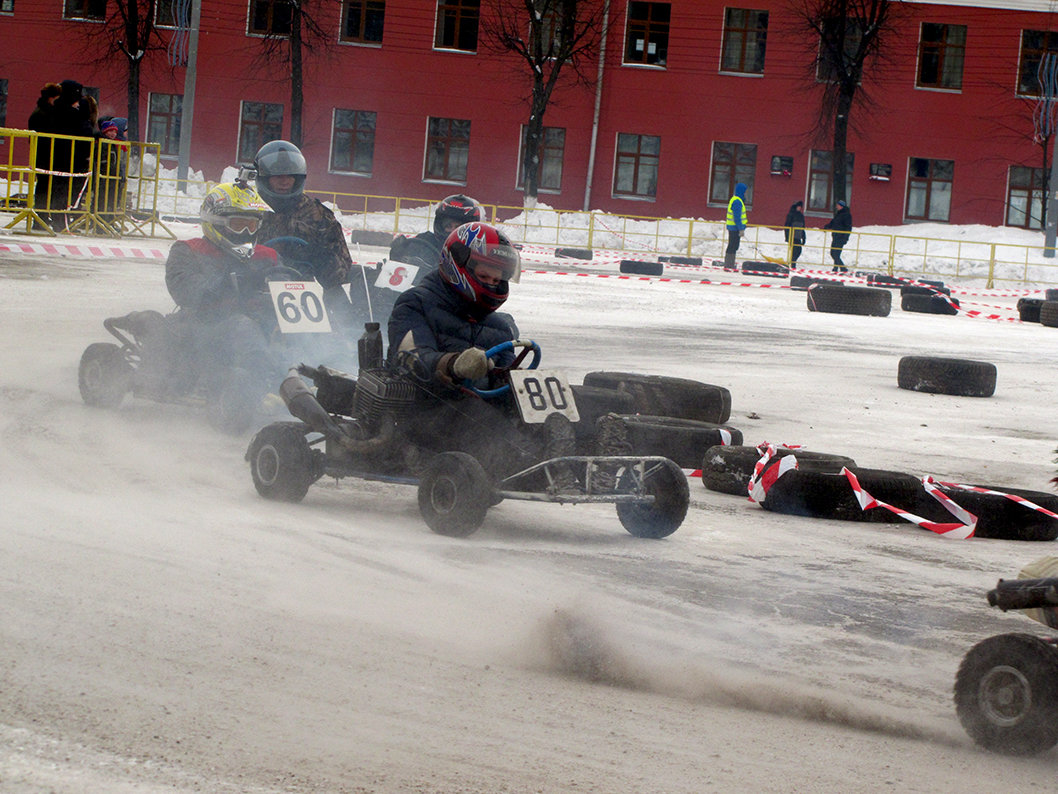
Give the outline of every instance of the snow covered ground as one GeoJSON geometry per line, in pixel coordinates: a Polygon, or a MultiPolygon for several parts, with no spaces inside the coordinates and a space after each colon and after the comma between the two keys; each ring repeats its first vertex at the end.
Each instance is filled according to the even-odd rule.
{"type": "MultiPolygon", "coordinates": [[[[989,609],[984,592],[1055,546],[977,539],[954,541],[908,525],[856,524],[781,516],[691,481],[692,507],[682,528],[663,541],[636,540],[621,528],[611,507],[506,502],[491,510],[481,531],[462,541],[433,535],[422,524],[411,487],[351,481],[317,483],[298,506],[266,502],[255,494],[243,455],[248,439],[217,435],[193,410],[132,400],[115,412],[88,409],[77,394],[77,361],[87,343],[108,340],[101,319],[135,309],[170,309],[160,261],[0,253],[0,316],[5,335],[0,383],[0,791],[17,794],[221,792],[818,792],[1051,790],[1057,755],[1012,760],[974,748],[957,723],[950,695],[959,660],[974,643],[995,633],[1044,630],[1022,616],[989,609]]],[[[1016,294],[952,293],[980,317],[901,313],[882,318],[807,312],[805,296],[776,280],[672,269],[688,282],[615,279],[616,265],[566,263],[590,275],[574,276],[527,254],[526,271],[507,305],[525,333],[543,345],[544,365],[562,368],[574,383],[596,368],[657,373],[721,384],[732,391],[732,425],[750,442],[789,443],[854,457],[859,464],[966,482],[1049,490],[1058,425],[1051,401],[1057,388],[1058,330],[1014,321],[1016,294]],[[909,353],[989,360],[999,369],[996,395],[984,400],[898,390],[897,361],[909,353]],[[694,283],[705,276],[731,285],[694,283]]]]}

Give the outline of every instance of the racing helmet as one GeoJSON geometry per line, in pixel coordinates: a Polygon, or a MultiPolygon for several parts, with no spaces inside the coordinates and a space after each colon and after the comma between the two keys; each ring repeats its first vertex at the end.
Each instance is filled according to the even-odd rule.
{"type": "Polygon", "coordinates": [[[439,272],[444,281],[478,314],[487,314],[499,308],[509,296],[509,282],[518,282],[520,277],[520,256],[507,237],[495,227],[481,222],[472,222],[460,226],[449,234],[443,246],[439,272]]]}
{"type": "Polygon", "coordinates": [[[445,221],[455,221],[460,225],[471,222],[485,220],[483,208],[479,202],[463,194],[455,194],[442,199],[436,207],[433,228],[436,235],[441,239],[445,239],[449,236],[445,228],[445,221]]]}
{"type": "Polygon", "coordinates": [[[200,217],[204,236],[221,248],[239,258],[248,259],[254,252],[256,235],[264,215],[270,211],[253,188],[245,188],[233,183],[218,184],[208,192],[201,206],[200,217]]]}
{"type": "Polygon", "coordinates": [[[257,172],[256,185],[257,191],[267,204],[276,211],[280,212],[294,205],[303,193],[307,172],[306,160],[297,146],[285,140],[274,140],[263,145],[255,155],[254,166],[257,172]],[[281,193],[274,192],[269,185],[269,176],[291,175],[295,177],[294,185],[289,192],[281,193]]]}

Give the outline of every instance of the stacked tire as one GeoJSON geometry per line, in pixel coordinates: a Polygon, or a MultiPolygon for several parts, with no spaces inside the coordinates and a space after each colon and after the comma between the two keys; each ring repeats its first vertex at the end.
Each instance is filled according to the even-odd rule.
{"type": "Polygon", "coordinates": [[[809,311],[870,316],[888,316],[891,310],[892,296],[888,290],[868,287],[842,286],[840,287],[822,283],[811,285],[807,291],[807,306],[809,311]]]}

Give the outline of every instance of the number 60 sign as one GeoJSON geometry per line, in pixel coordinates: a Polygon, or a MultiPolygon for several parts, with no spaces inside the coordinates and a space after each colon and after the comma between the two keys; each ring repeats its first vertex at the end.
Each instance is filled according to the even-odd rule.
{"type": "Polygon", "coordinates": [[[284,333],[328,333],[332,331],[323,300],[323,288],[316,281],[269,281],[269,287],[280,331],[284,333]]]}

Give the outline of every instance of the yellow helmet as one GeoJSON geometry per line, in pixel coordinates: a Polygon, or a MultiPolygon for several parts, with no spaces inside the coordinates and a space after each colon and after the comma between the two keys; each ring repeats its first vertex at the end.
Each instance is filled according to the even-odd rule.
{"type": "Polygon", "coordinates": [[[200,217],[204,236],[223,249],[240,258],[249,258],[254,252],[256,235],[265,214],[270,210],[253,188],[245,188],[233,183],[224,183],[215,186],[207,194],[201,206],[200,217]]]}

